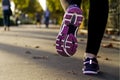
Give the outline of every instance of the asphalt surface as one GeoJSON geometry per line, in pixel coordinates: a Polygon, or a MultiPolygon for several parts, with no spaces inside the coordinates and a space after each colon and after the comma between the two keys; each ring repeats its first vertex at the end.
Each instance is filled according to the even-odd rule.
{"type": "Polygon", "coordinates": [[[75,55],[69,58],[63,57],[57,54],[55,47],[55,40],[59,30],[56,26],[48,28],[48,29],[43,26],[42,28],[37,27],[34,25],[21,25],[17,27],[11,27],[10,31],[4,31],[2,26],[1,28],[0,26],[0,80],[119,80],[119,71],[120,65],[119,67],[120,61],[119,63],[120,58],[119,53],[119,41],[113,41],[109,39],[104,39],[101,44],[105,44],[112,43],[116,46],[112,47],[106,48],[102,46],[101,47],[98,55],[98,59],[100,67],[100,73],[97,75],[83,75],[82,72],[83,63],[82,65],[83,55],[85,51],[86,43],[86,36],[82,35],[78,35],[79,39],[78,37],[79,46],[77,51],[75,55]]]}

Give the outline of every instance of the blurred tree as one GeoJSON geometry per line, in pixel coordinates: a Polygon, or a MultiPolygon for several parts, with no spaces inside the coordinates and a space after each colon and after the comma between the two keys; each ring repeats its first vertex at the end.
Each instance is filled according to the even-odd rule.
{"type": "Polygon", "coordinates": [[[83,17],[84,15],[83,21],[83,25],[80,27],[87,29],[88,21],[89,8],[89,0],[82,0],[82,4],[81,5],[83,12],[83,17]]]}
{"type": "Polygon", "coordinates": [[[15,7],[20,10],[23,11],[24,8],[28,7],[30,0],[13,0],[15,4],[15,7]]]}
{"type": "MultiPolygon", "coordinates": [[[[26,13],[30,15],[28,16],[34,17],[34,14],[37,12],[41,12],[41,15],[43,11],[40,5],[37,0],[13,0],[15,4],[16,9],[18,9],[18,10],[23,12],[21,13],[26,13]]],[[[47,6],[51,13],[51,19],[56,19],[59,24],[61,23],[64,13],[64,12],[61,6],[60,1],[61,0],[47,0],[47,6]]],[[[117,22],[118,12],[120,11],[118,7],[120,3],[119,4],[119,0],[109,0],[110,8],[110,15],[108,16],[112,16],[112,19],[110,17],[109,20],[112,20],[110,23],[112,22],[114,28],[115,27],[119,27],[116,25],[120,22],[117,22]]],[[[89,6],[89,0],[82,0],[82,5],[81,5],[83,12],[84,19],[83,24],[83,28],[86,28],[87,29],[88,16],[89,6]]],[[[2,13],[2,12],[3,11],[0,11],[0,17],[2,13]]],[[[1,6],[0,5],[0,10],[1,10],[1,6]]],[[[0,0],[1,3],[2,0],[0,0]]]]}
{"type": "Polygon", "coordinates": [[[56,19],[57,23],[60,24],[62,20],[64,12],[61,6],[60,1],[61,0],[47,0],[47,6],[51,13],[51,17],[52,19],[56,19]]]}
{"type": "MultiPolygon", "coordinates": [[[[61,0],[47,0],[47,5],[50,11],[52,12],[51,17],[57,19],[58,23],[61,23],[64,13],[64,12],[61,6],[60,1],[61,0]]],[[[83,0],[82,3],[82,7],[84,18],[83,25],[85,29],[87,25],[88,16],[89,4],[89,0],[83,0]]]]}
{"type": "Polygon", "coordinates": [[[22,13],[26,13],[27,14],[31,17],[34,17],[34,14],[37,12],[41,12],[42,10],[41,6],[40,5],[37,0],[14,0],[15,6],[16,4],[16,9],[20,10],[22,13]]]}
{"type": "Polygon", "coordinates": [[[120,18],[120,0],[109,0],[109,14],[108,21],[107,28],[111,28],[113,32],[111,33],[114,34],[119,34],[120,32],[120,22],[119,24],[120,20],[119,22],[120,18]]]}
{"type": "Polygon", "coordinates": [[[1,0],[0,1],[0,19],[2,16],[2,5],[1,0]]]}
{"type": "Polygon", "coordinates": [[[38,12],[42,14],[43,11],[40,5],[37,0],[30,0],[28,6],[25,8],[23,8],[23,12],[27,13],[32,17],[34,17],[34,15],[37,11],[38,12]],[[31,5],[32,5],[32,6],[31,7],[31,5]]]}

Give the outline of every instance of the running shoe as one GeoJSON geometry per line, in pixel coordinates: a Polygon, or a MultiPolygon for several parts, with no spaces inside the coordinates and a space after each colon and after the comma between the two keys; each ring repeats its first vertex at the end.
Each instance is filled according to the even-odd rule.
{"type": "Polygon", "coordinates": [[[91,75],[94,74],[98,74],[99,70],[99,67],[98,62],[96,58],[86,58],[83,63],[84,66],[82,70],[84,75],[85,74],[91,75]]]}
{"type": "Polygon", "coordinates": [[[73,56],[71,55],[75,54],[76,51],[78,46],[77,38],[76,37],[78,29],[81,23],[83,18],[82,14],[82,10],[78,7],[76,5],[72,5],[70,6],[69,6],[64,15],[62,23],[62,26],[59,33],[58,34],[57,38],[56,39],[56,48],[58,53],[63,56],[68,57],[73,56]]]}

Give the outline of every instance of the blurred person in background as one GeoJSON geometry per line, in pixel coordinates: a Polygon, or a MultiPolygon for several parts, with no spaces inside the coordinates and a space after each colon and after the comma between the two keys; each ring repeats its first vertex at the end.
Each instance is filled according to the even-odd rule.
{"type": "Polygon", "coordinates": [[[10,17],[12,14],[12,12],[10,6],[10,0],[2,0],[2,4],[3,16],[4,29],[5,31],[8,30],[9,32],[10,28],[9,30],[10,26],[10,17]]]}
{"type": "Polygon", "coordinates": [[[44,14],[45,22],[46,28],[50,27],[49,26],[50,13],[49,9],[47,8],[44,14]]]}
{"type": "Polygon", "coordinates": [[[37,27],[40,27],[41,20],[41,16],[39,12],[38,11],[35,15],[36,19],[36,23],[37,27]]]}

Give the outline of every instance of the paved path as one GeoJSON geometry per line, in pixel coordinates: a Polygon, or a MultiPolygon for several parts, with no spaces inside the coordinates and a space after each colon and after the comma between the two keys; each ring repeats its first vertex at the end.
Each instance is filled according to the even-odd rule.
{"type": "MultiPolygon", "coordinates": [[[[85,50],[86,38],[83,36],[82,36],[78,38],[79,44],[78,50],[75,55],[69,58],[66,58],[61,56],[56,53],[55,44],[55,40],[59,29],[52,28],[47,29],[43,27],[42,28],[38,28],[33,25],[25,26],[27,25],[23,25],[18,27],[13,27],[12,26],[11,31],[3,31],[3,28],[0,28],[0,80],[119,80],[119,51],[118,47],[116,48],[105,48],[101,47],[98,57],[99,62],[101,71],[99,75],[93,76],[83,75],[81,70],[82,68],[82,64],[83,54],[85,50]]],[[[103,42],[106,43],[105,39],[103,42]]]]}

